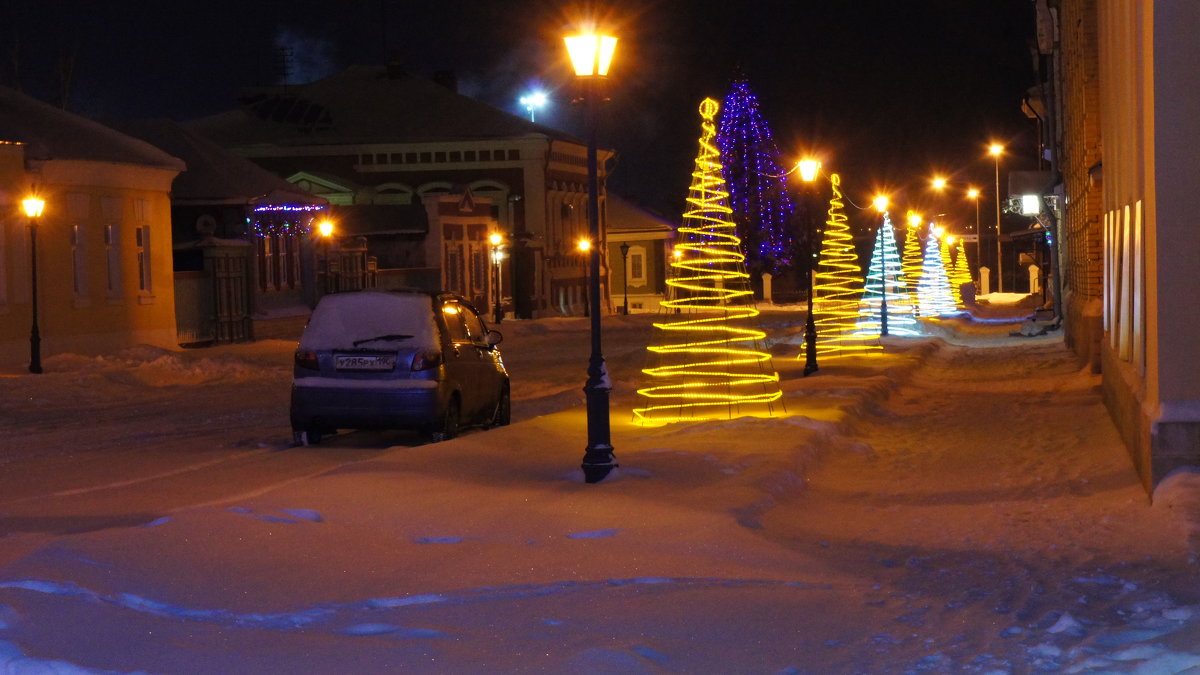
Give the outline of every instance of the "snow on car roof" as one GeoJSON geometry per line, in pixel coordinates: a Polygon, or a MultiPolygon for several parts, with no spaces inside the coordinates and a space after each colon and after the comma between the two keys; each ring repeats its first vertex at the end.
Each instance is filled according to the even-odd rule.
{"type": "MultiPolygon", "coordinates": [[[[412,339],[399,343],[405,347],[433,348],[441,343],[433,317],[431,296],[421,293],[365,292],[333,294],[323,297],[313,312],[299,342],[299,348],[307,350],[354,349],[354,341],[387,335],[412,335],[412,339]]],[[[383,347],[389,343],[378,342],[361,345],[363,347],[383,347]]]]}

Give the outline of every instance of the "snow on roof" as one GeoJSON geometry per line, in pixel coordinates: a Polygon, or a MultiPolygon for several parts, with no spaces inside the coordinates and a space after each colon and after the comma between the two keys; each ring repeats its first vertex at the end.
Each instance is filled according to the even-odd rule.
{"type": "Polygon", "coordinates": [[[642,208],[610,192],[607,198],[608,232],[612,235],[631,233],[669,233],[674,231],[674,227],[669,221],[642,208]]]}
{"type": "Polygon", "coordinates": [[[181,171],[186,168],[183,162],[150,144],[88,119],[62,110],[6,87],[0,87],[0,140],[20,142],[26,146],[26,158],[33,160],[81,160],[136,165],[181,171]]]}
{"type": "Polygon", "coordinates": [[[246,159],[231,152],[173,121],[164,119],[147,119],[122,123],[118,126],[124,131],[184,160],[188,169],[176,178],[172,187],[173,198],[178,202],[247,204],[254,202],[300,204],[326,204],[327,200],[310,194],[293,184],[246,159]]]}
{"type": "Polygon", "coordinates": [[[277,145],[296,145],[463,140],[541,136],[582,144],[579,139],[459,94],[436,82],[381,66],[354,66],[339,74],[307,84],[249,90],[242,98],[243,108],[192,121],[189,125],[223,145],[242,147],[260,144],[277,145]]]}

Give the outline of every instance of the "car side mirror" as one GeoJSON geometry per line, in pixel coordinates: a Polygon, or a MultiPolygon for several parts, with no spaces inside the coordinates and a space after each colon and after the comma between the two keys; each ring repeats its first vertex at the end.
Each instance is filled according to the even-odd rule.
{"type": "Polygon", "coordinates": [[[500,332],[493,329],[489,329],[486,334],[486,341],[489,347],[493,347],[499,344],[503,340],[503,336],[500,332]]]}

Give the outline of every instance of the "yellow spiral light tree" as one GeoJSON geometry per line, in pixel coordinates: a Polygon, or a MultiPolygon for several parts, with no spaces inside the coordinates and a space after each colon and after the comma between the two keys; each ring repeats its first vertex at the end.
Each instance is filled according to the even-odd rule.
{"type": "MultiPolygon", "coordinates": [[[[964,244],[964,240],[960,238],[955,245],[955,261],[950,277],[952,285],[960,289],[959,297],[962,298],[961,289],[964,285],[973,283],[973,278],[970,268],[969,262],[964,244]]],[[[964,301],[961,306],[966,306],[965,298],[964,301]]]]}
{"type": "Polygon", "coordinates": [[[721,419],[744,415],[774,416],[782,394],[771,358],[764,348],[765,333],[756,326],[759,313],[755,306],[739,238],[735,234],[718,150],[714,142],[715,118],[720,105],[710,97],[701,103],[702,131],[683,224],[679,229],[668,287],[669,299],[663,302],[667,318],[654,324],[656,341],[647,349],[658,363],[642,370],[649,382],[637,392],[646,404],[633,411],[638,424],[660,424],[684,420],[721,419]]]}
{"type": "Polygon", "coordinates": [[[923,267],[923,256],[919,233],[922,223],[922,217],[909,209],[906,216],[906,222],[907,228],[901,263],[902,275],[912,299],[913,305],[917,305],[917,298],[916,293],[923,267]]]}
{"type": "Polygon", "coordinates": [[[845,214],[839,174],[832,174],[830,178],[832,191],[822,246],[813,285],[814,301],[814,319],[817,337],[817,353],[827,358],[872,352],[882,350],[876,335],[862,334],[859,329],[860,305],[864,287],[863,275],[845,214]]]}
{"type": "Polygon", "coordinates": [[[945,231],[939,228],[938,235],[940,242],[940,255],[942,262],[942,266],[946,273],[948,286],[954,303],[956,307],[962,307],[963,305],[960,288],[953,278],[953,273],[954,267],[952,255],[952,247],[955,236],[945,233],[945,231]]]}

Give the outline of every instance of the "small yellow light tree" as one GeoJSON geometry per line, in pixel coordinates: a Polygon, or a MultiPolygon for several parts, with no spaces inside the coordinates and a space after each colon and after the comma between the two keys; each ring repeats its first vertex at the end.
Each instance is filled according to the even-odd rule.
{"type": "Polygon", "coordinates": [[[828,358],[881,351],[877,335],[862,334],[859,329],[860,305],[864,288],[864,279],[845,214],[839,174],[832,174],[830,178],[832,189],[832,195],[812,292],[814,293],[814,319],[817,337],[817,353],[828,358]]]}

